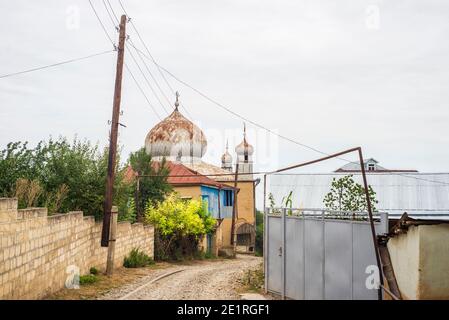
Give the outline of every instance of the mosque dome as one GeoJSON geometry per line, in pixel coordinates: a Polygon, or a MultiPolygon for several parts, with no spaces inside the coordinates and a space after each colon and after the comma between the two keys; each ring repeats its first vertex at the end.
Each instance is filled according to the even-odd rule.
{"type": "Polygon", "coordinates": [[[175,106],[175,110],[167,117],[151,129],[147,135],[145,141],[146,152],[151,155],[154,160],[158,161],[164,157],[170,161],[178,161],[182,162],[195,161],[200,161],[202,157],[205,153],[207,148],[207,141],[205,136],[201,129],[181,114],[178,109],[179,103],[177,94],[175,106]]]}
{"type": "Polygon", "coordinates": [[[232,157],[230,153],[228,151],[228,141],[226,144],[226,149],[224,154],[222,155],[221,160],[222,164],[222,168],[232,168],[232,157]]]}
{"type": "Polygon", "coordinates": [[[235,150],[238,155],[249,154],[247,155],[252,155],[254,151],[254,150],[253,146],[246,141],[246,139],[244,139],[240,144],[236,146],[235,150]]]}
{"type": "Polygon", "coordinates": [[[221,160],[223,164],[232,164],[232,157],[227,150],[223,155],[222,154],[221,160]]]}
{"type": "Polygon", "coordinates": [[[237,154],[238,155],[252,155],[254,151],[254,149],[252,145],[247,142],[246,135],[246,126],[244,126],[244,136],[243,140],[240,144],[235,147],[235,151],[237,154]]]}

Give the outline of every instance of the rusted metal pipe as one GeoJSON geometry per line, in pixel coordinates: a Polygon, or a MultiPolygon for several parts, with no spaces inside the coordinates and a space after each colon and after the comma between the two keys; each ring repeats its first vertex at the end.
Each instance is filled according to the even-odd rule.
{"type": "Polygon", "coordinates": [[[388,250],[386,243],[382,244],[379,248],[383,271],[384,276],[385,274],[385,279],[387,282],[389,289],[388,289],[383,285],[381,285],[382,289],[388,293],[393,299],[397,300],[401,300],[401,295],[396,279],[388,250]]]}
{"type": "Polygon", "coordinates": [[[237,204],[236,206],[237,200],[237,185],[238,173],[239,165],[237,161],[235,171],[234,190],[233,209],[232,213],[231,232],[231,245],[234,245],[235,248],[235,238],[234,240],[235,234],[235,220],[237,216],[237,204]]]}
{"type": "Polygon", "coordinates": [[[397,296],[391,291],[383,285],[379,286],[391,297],[394,299],[392,300],[400,300],[402,299],[397,296]]]}
{"type": "Polygon", "coordinates": [[[278,173],[289,170],[305,166],[313,164],[324,161],[329,159],[338,157],[338,156],[352,152],[358,151],[358,150],[362,148],[358,147],[355,147],[357,148],[352,148],[344,151],[333,154],[328,155],[328,156],[298,164],[283,168],[273,171],[266,173],[269,174],[273,174],[278,173]]]}
{"type": "MultiPolygon", "coordinates": [[[[358,149],[359,158],[362,174],[367,205],[368,212],[370,223],[371,232],[375,250],[376,260],[379,271],[379,275],[380,285],[382,286],[384,285],[383,280],[383,272],[380,257],[378,244],[375,229],[372,212],[372,208],[369,193],[367,180],[361,146],[358,149]]],[[[382,292],[380,287],[378,291],[378,296],[379,300],[382,300],[382,292]]]]}

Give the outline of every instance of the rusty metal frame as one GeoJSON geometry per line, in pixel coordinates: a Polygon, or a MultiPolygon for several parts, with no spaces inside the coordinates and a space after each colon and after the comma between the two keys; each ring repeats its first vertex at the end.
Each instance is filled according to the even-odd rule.
{"type": "MultiPolygon", "coordinates": [[[[294,169],[325,161],[333,158],[337,158],[342,155],[354,152],[357,152],[359,158],[363,180],[365,194],[372,238],[375,251],[376,261],[379,272],[380,284],[378,291],[378,299],[382,301],[382,290],[385,288],[383,271],[381,263],[378,243],[376,235],[373,217],[371,201],[370,200],[368,186],[364,164],[363,156],[361,147],[357,147],[329,155],[324,157],[309,161],[290,166],[273,171],[264,174],[264,198],[263,202],[264,206],[264,229],[267,225],[266,197],[266,181],[267,175],[275,174],[294,169]]],[[[264,231],[264,256],[267,257],[267,252],[266,250],[268,246],[266,228],[264,231]]],[[[264,261],[264,269],[266,275],[267,273],[266,264],[264,261]]],[[[267,283],[265,283],[265,292],[267,289],[267,283]]]]}

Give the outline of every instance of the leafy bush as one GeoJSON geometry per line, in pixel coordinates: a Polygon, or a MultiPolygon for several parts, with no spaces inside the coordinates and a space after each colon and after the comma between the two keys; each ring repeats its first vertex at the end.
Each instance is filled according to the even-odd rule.
{"type": "Polygon", "coordinates": [[[80,276],[79,281],[80,281],[80,285],[83,285],[90,284],[94,283],[98,281],[98,277],[96,275],[92,274],[86,274],[88,275],[84,275],[80,276]]]}
{"type": "Polygon", "coordinates": [[[182,200],[177,194],[171,194],[165,200],[154,205],[149,202],[145,214],[145,221],[154,225],[156,230],[155,239],[155,257],[162,260],[171,259],[179,260],[186,256],[194,257],[197,252],[199,240],[206,234],[213,232],[216,222],[209,213],[206,205],[202,201],[194,200],[182,200]]]}
{"type": "Polygon", "coordinates": [[[89,271],[90,273],[90,274],[94,275],[98,275],[99,273],[98,269],[94,268],[96,267],[91,267],[89,271]]]}
{"type": "Polygon", "coordinates": [[[144,267],[154,263],[154,261],[147,255],[143,252],[141,251],[137,248],[133,248],[129,254],[129,255],[124,258],[124,261],[123,266],[127,268],[135,268],[144,267]]]}
{"type": "Polygon", "coordinates": [[[150,203],[147,207],[145,215],[146,221],[156,226],[163,236],[172,235],[185,236],[189,235],[200,236],[212,232],[215,225],[215,219],[210,216],[205,205],[201,201],[195,200],[184,201],[177,195],[173,193],[166,198],[163,202],[159,202],[156,206],[150,203]]]}
{"type": "Polygon", "coordinates": [[[126,205],[121,208],[119,208],[119,212],[118,221],[128,221],[132,223],[136,222],[137,218],[135,204],[134,198],[130,196],[126,205]]]}
{"type": "MultiPolygon", "coordinates": [[[[107,149],[100,153],[98,145],[93,145],[88,141],[82,141],[75,138],[72,142],[62,137],[56,140],[51,138],[47,141],[40,141],[35,148],[29,148],[27,143],[17,142],[8,144],[6,148],[0,151],[0,196],[12,196],[16,193],[20,200],[19,203],[20,207],[32,206],[47,206],[50,213],[57,211],[64,212],[75,210],[82,210],[88,215],[94,215],[98,218],[102,216],[107,167],[107,149]],[[31,185],[36,192],[32,194],[23,191],[29,190],[31,185]]],[[[122,183],[121,175],[117,165],[116,186],[122,183]]],[[[119,200],[120,196],[116,191],[115,197],[119,200]]]]}
{"type": "MultiPolygon", "coordinates": [[[[80,140],[76,138],[71,142],[62,137],[56,139],[51,138],[46,141],[40,141],[34,148],[30,148],[27,142],[10,142],[0,153],[0,197],[7,197],[18,196],[20,209],[29,206],[36,206],[47,207],[50,213],[61,213],[70,211],[81,210],[87,215],[93,215],[98,219],[102,218],[108,160],[108,149],[100,150],[98,146],[86,140],[80,140]]],[[[130,164],[138,174],[151,174],[158,173],[157,177],[142,178],[140,182],[140,202],[146,203],[150,199],[162,201],[171,188],[167,181],[168,170],[163,165],[159,171],[154,170],[149,156],[145,154],[145,150],[141,149],[131,154],[129,160],[124,166],[120,166],[120,152],[118,152],[114,188],[114,204],[118,206],[120,219],[134,222],[136,218],[136,206],[134,198],[136,189],[135,182],[124,179],[124,173],[130,164]]]]}

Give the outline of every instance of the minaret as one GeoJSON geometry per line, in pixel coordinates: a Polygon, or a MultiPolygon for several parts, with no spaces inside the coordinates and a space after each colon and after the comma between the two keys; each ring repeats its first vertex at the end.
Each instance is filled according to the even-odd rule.
{"type": "Polygon", "coordinates": [[[241,173],[249,173],[238,177],[240,181],[241,180],[253,180],[253,161],[252,157],[254,150],[253,146],[247,142],[246,131],[246,126],[244,122],[243,140],[235,149],[237,154],[238,172],[241,173]]]}
{"type": "Polygon", "coordinates": [[[230,153],[228,151],[228,140],[226,143],[226,148],[225,152],[222,156],[221,158],[222,164],[221,168],[228,171],[232,172],[232,157],[230,153]]]}

